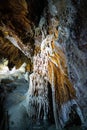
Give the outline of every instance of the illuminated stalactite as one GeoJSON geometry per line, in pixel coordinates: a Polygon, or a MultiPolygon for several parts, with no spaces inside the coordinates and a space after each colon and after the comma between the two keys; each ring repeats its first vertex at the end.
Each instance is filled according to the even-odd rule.
{"type": "Polygon", "coordinates": [[[26,102],[27,100],[27,111],[30,117],[36,116],[34,117],[41,119],[39,118],[45,119],[49,117],[49,114],[48,116],[50,106],[49,103],[48,90],[48,81],[51,85],[52,93],[53,107],[53,111],[56,127],[56,128],[63,127],[64,127],[66,123],[69,119],[69,114],[73,105],[76,105],[76,109],[79,109],[80,113],[76,110],[82,121],[83,123],[83,117],[79,108],[75,100],[76,100],[76,92],[70,81],[68,77],[66,61],[65,56],[63,52],[60,47],[58,47],[55,43],[55,38],[53,35],[49,35],[42,41],[41,46],[41,52],[34,56],[33,65],[33,72],[30,76],[30,80],[29,89],[27,95],[26,102]],[[31,111],[33,108],[34,112],[31,111]],[[38,111],[38,117],[37,114],[36,114],[38,111]],[[41,116],[42,115],[44,116],[41,116]]]}
{"type": "MultiPolygon", "coordinates": [[[[81,119],[82,123],[84,123],[84,121],[83,116],[79,107],[76,101],[76,93],[75,89],[70,81],[69,77],[68,76],[67,67],[66,58],[63,51],[64,51],[62,47],[57,41],[59,32],[57,31],[58,21],[54,14],[52,13],[56,14],[55,7],[54,9],[52,3],[48,5],[53,7],[51,8],[50,6],[50,14],[54,16],[48,20],[49,22],[48,34],[45,35],[45,31],[46,33],[47,31],[44,25],[46,24],[46,21],[42,22],[42,26],[41,29],[39,24],[39,29],[40,29],[42,33],[41,38],[42,36],[42,39],[39,51],[36,53],[35,54],[33,60],[33,72],[30,76],[29,90],[28,91],[26,100],[27,104],[27,110],[29,117],[36,117],[36,119],[40,118],[44,119],[49,118],[49,108],[51,107],[49,102],[48,89],[48,83],[50,83],[52,94],[53,114],[57,130],[58,129],[61,127],[64,127],[68,121],[70,117],[69,116],[71,112],[71,108],[74,108],[76,112],[81,119]],[[37,116],[36,112],[38,112],[38,115],[40,116],[37,116]],[[36,104],[37,104],[39,105],[35,105],[36,104]],[[75,109],[74,107],[75,105],[75,109]]],[[[66,39],[70,36],[67,34],[67,30],[65,27],[65,33],[62,34],[66,37],[66,39]]]]}

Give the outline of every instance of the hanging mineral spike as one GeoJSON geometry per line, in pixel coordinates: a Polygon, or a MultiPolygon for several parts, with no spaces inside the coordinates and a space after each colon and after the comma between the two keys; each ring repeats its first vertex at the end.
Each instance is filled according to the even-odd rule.
{"type": "Polygon", "coordinates": [[[68,77],[67,69],[66,60],[65,56],[61,48],[56,45],[54,39],[56,38],[52,35],[49,35],[42,41],[41,46],[41,52],[34,56],[33,61],[33,72],[30,76],[30,80],[29,89],[27,95],[27,110],[30,117],[34,117],[33,116],[40,119],[46,119],[48,118],[49,108],[50,108],[49,103],[48,90],[48,83],[52,84],[51,85],[52,93],[53,106],[53,110],[56,126],[57,127],[58,127],[58,123],[64,126],[65,122],[67,122],[69,118],[69,114],[71,107],[73,104],[77,104],[75,101],[76,97],[76,93],[68,77]],[[31,109],[35,111],[33,113],[31,110],[31,109]]]}

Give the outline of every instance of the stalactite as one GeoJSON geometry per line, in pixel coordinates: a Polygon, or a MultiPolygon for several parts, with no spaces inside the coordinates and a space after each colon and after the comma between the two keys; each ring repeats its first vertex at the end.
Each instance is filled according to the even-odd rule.
{"type": "MultiPolygon", "coordinates": [[[[55,36],[53,35],[49,35],[42,41],[41,46],[41,52],[38,54],[34,56],[33,67],[33,72],[30,76],[30,78],[29,91],[28,91],[26,100],[27,102],[28,114],[32,115],[32,112],[30,112],[32,108],[33,105],[34,107],[34,112],[37,117],[35,110],[36,111],[38,112],[38,118],[40,119],[41,116],[39,115],[43,112],[41,110],[43,109],[44,113],[43,111],[44,114],[42,118],[44,119],[44,116],[47,116],[49,109],[48,91],[47,84],[45,83],[49,82],[51,85],[52,93],[53,107],[53,111],[56,127],[58,129],[65,126],[65,125],[69,119],[69,115],[71,111],[71,106],[72,108],[75,104],[80,111],[80,114],[78,114],[83,122],[81,111],[75,100],[76,100],[76,92],[69,79],[67,69],[66,59],[64,54],[60,47],[55,44],[55,36]],[[37,103],[39,105],[36,105],[37,103]],[[36,109],[35,107],[36,106],[36,109]]],[[[77,113],[79,112],[76,109],[77,113]]]]}

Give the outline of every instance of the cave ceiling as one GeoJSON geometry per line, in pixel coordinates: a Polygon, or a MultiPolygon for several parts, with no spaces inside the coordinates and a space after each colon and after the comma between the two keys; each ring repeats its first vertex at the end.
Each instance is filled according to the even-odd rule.
{"type": "Polygon", "coordinates": [[[47,4],[48,3],[44,0],[25,0],[13,0],[15,1],[9,0],[0,0],[0,58],[3,57],[8,59],[9,61],[9,66],[12,67],[14,66],[12,65],[16,65],[17,68],[20,67],[23,62],[29,62],[29,65],[27,65],[27,69],[30,70],[30,57],[32,57],[34,53],[34,43],[35,27],[37,27],[41,16],[43,14],[43,10],[47,4]],[[7,35],[9,35],[16,38],[14,39],[18,39],[19,43],[21,43],[21,46],[27,47],[28,45],[28,50],[26,50],[30,52],[30,55],[28,56],[23,55],[23,53],[8,40],[6,38],[7,35]]]}
{"type": "MultiPolygon", "coordinates": [[[[41,42],[41,37],[37,36],[36,38],[35,35],[36,27],[38,30],[38,27],[40,20],[44,13],[44,10],[46,10],[46,12],[45,16],[48,23],[47,27],[50,29],[51,26],[49,20],[51,16],[48,13],[48,4],[47,0],[13,0],[15,1],[9,0],[0,0],[0,58],[2,58],[3,57],[8,59],[9,61],[9,66],[12,67],[14,66],[12,65],[16,65],[17,69],[22,63],[26,62],[28,63],[29,61],[28,70],[30,70],[30,61],[35,52],[35,39],[37,42],[37,40],[41,42]],[[13,37],[18,41],[19,45],[23,51],[22,51],[13,45],[9,39],[10,38],[7,38],[8,35],[13,37]],[[28,53],[30,53],[26,55],[24,52],[28,53]],[[24,50],[22,49],[25,48],[24,50]]],[[[76,10],[76,14],[72,16],[75,17],[75,21],[73,25],[73,26],[70,27],[71,30],[74,30],[76,38],[75,40],[77,40],[79,49],[84,52],[86,52],[87,48],[87,44],[83,43],[82,39],[87,39],[84,36],[85,31],[82,30],[86,30],[87,22],[87,12],[86,14],[87,1],[85,0],[84,1],[80,0],[80,4],[79,5],[79,1],[74,0],[70,0],[72,1],[72,4],[76,10]]],[[[57,15],[60,21],[60,25],[67,26],[69,26],[67,24],[69,20],[68,15],[66,8],[68,4],[67,1],[69,0],[57,0],[53,0],[54,3],[58,11],[58,13],[57,15]]],[[[52,29],[51,31],[48,31],[48,33],[52,33],[52,29]]]]}

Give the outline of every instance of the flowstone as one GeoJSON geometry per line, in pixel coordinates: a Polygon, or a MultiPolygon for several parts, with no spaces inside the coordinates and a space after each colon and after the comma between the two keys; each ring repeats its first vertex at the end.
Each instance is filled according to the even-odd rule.
{"type": "MultiPolygon", "coordinates": [[[[41,52],[34,56],[33,63],[33,73],[31,74],[30,75],[29,89],[27,94],[26,101],[27,110],[29,117],[34,119],[36,120],[40,119],[44,120],[45,119],[49,119],[49,116],[51,116],[49,111],[51,106],[50,107],[49,99],[50,98],[48,95],[49,91],[48,84],[50,84],[51,90],[52,101],[53,107],[53,114],[57,130],[58,129],[62,128],[60,127],[65,127],[70,118],[70,114],[73,107],[73,111],[76,112],[79,118],[79,122],[81,120],[82,123],[84,123],[84,120],[80,109],[76,101],[76,92],[70,81],[68,77],[66,61],[63,52],[59,46],[56,46],[53,35],[49,35],[42,41],[41,46],[41,52]]],[[[51,109],[52,111],[52,108],[51,109]]]]}

